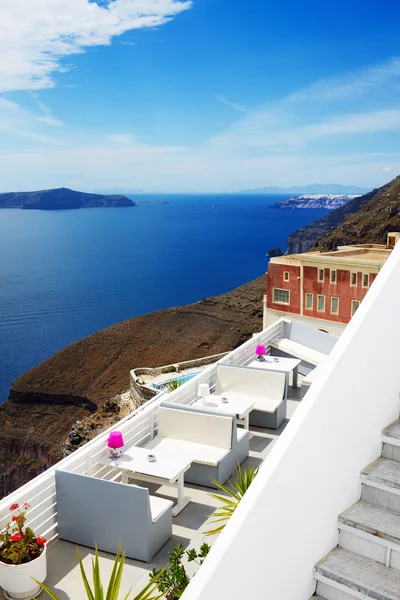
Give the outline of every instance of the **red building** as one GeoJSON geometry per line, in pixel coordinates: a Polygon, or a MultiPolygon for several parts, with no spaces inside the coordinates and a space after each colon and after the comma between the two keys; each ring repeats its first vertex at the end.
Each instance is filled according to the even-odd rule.
{"type": "Polygon", "coordinates": [[[313,251],[302,254],[289,255],[271,259],[268,267],[264,319],[265,327],[287,314],[330,333],[340,334],[359,306],[378,273],[390,254],[393,247],[400,237],[400,233],[389,233],[387,245],[370,244],[338,247],[337,251],[323,252],[313,251]]]}

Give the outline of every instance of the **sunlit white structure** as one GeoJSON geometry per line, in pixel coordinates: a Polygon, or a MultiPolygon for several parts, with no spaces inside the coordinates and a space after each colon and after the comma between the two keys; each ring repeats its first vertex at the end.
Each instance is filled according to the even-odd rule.
{"type": "MultiPolygon", "coordinates": [[[[184,593],[184,600],[211,600],[251,598],[255,600],[307,600],[316,592],[326,600],[372,597],[387,600],[400,599],[400,513],[400,472],[400,434],[395,425],[382,436],[382,431],[399,417],[400,370],[398,364],[400,353],[400,320],[398,311],[400,288],[400,249],[398,245],[379,274],[358,311],[338,341],[315,330],[302,343],[298,336],[291,346],[299,353],[303,344],[307,356],[318,356],[318,366],[303,361],[304,369],[300,376],[306,377],[306,394],[292,390],[287,399],[287,421],[275,431],[250,426],[250,459],[261,465],[260,472],[223,532],[216,540],[209,555],[184,593]],[[337,518],[361,498],[365,503],[382,509],[388,519],[379,524],[379,511],[372,510],[376,534],[371,534],[372,524],[350,526],[358,516],[337,518]],[[365,469],[382,455],[386,461],[365,469]],[[386,588],[377,579],[381,572],[386,588]],[[342,546],[324,560],[325,556],[338,546],[342,546]]],[[[49,549],[49,583],[74,600],[87,598],[80,587],[74,545],[57,540],[57,500],[55,490],[55,470],[60,470],[118,482],[121,477],[105,464],[107,431],[79,450],[1,501],[0,508],[5,525],[9,503],[29,501],[32,506],[30,526],[53,542],[49,549]]],[[[175,518],[170,545],[161,550],[149,566],[128,560],[123,584],[137,592],[148,580],[148,569],[167,563],[167,552],[177,543],[198,547],[203,540],[206,519],[215,506],[204,488],[193,485],[188,488],[193,501],[175,518]]],[[[257,343],[279,350],[281,340],[290,340],[290,332],[300,331],[292,322],[283,320],[268,328],[168,395],[169,404],[193,405],[198,399],[198,386],[206,383],[213,392],[216,382],[218,365],[247,366],[254,358],[257,343]]],[[[126,446],[144,446],[157,435],[159,406],[167,397],[163,392],[123,420],[117,428],[123,433],[126,446]]],[[[85,549],[84,559],[88,565],[93,550],[85,549]]],[[[104,555],[103,562],[110,563],[113,557],[104,555]]]]}

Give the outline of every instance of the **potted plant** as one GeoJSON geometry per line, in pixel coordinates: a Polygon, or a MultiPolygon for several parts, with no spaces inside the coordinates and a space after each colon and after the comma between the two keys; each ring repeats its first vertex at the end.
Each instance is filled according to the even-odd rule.
{"type": "Polygon", "coordinates": [[[24,600],[36,596],[41,590],[39,585],[35,585],[33,578],[41,583],[45,580],[47,572],[46,565],[46,539],[41,536],[36,536],[32,529],[26,526],[26,514],[30,507],[28,503],[21,505],[15,503],[10,506],[11,518],[4,530],[0,532],[0,584],[4,591],[6,598],[24,600]]]}

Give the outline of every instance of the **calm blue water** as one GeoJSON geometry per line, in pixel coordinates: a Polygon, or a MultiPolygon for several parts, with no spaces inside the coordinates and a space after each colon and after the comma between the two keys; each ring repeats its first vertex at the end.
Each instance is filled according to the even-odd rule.
{"type": "Polygon", "coordinates": [[[6,398],[12,381],[22,373],[44,360],[65,346],[98,330],[128,318],[163,308],[192,302],[227,291],[264,273],[267,267],[266,251],[277,246],[284,248],[287,237],[291,232],[325,214],[326,210],[308,210],[284,211],[267,208],[280,197],[220,195],[216,196],[173,196],[158,198],[170,201],[168,205],[144,205],[131,209],[97,209],[56,212],[11,210],[0,210],[0,402],[6,398]]]}
{"type": "Polygon", "coordinates": [[[161,390],[165,388],[171,381],[177,381],[181,382],[181,384],[185,383],[200,373],[198,372],[193,372],[195,373],[190,373],[185,375],[177,376],[176,377],[172,376],[165,380],[156,384],[152,384],[152,387],[156,389],[161,390]]]}

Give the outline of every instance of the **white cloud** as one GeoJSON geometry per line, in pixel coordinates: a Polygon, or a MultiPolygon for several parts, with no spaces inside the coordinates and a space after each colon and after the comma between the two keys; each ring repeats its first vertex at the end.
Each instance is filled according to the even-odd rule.
{"type": "Polygon", "coordinates": [[[242,112],[247,112],[247,108],[241,105],[231,101],[224,96],[223,95],[215,94],[215,98],[221,103],[226,105],[237,111],[242,112]]]}
{"type": "Polygon", "coordinates": [[[347,100],[367,94],[385,93],[385,87],[388,83],[391,85],[397,81],[400,86],[400,60],[397,56],[387,62],[338,76],[324,79],[313,84],[302,90],[297,91],[287,96],[287,101],[291,103],[305,101],[310,101],[314,102],[319,101],[347,100]]]}
{"type": "Polygon", "coordinates": [[[12,102],[0,97],[0,132],[2,133],[1,140],[6,147],[10,147],[11,141],[5,139],[7,135],[12,142],[18,144],[21,140],[28,140],[36,144],[55,146],[65,145],[67,141],[63,136],[53,134],[53,128],[63,126],[63,123],[53,117],[49,109],[38,100],[33,99],[35,104],[40,111],[39,115],[34,114],[27,110],[12,102]]]}
{"type": "Polygon", "coordinates": [[[0,180],[2,190],[22,189],[37,189],[67,185],[85,190],[116,188],[168,191],[233,191],[245,188],[335,181],[372,187],[382,184],[389,178],[388,172],[400,173],[400,156],[397,137],[400,126],[400,110],[397,105],[399,77],[395,60],[380,67],[335,79],[334,99],[329,96],[330,83],[320,82],[254,110],[239,115],[235,124],[202,144],[183,147],[170,134],[157,144],[150,144],[146,137],[124,128],[111,134],[99,125],[97,134],[57,126],[57,119],[41,101],[37,93],[33,92],[35,115],[8,100],[0,99],[0,130],[8,136],[0,135],[0,180]],[[375,85],[376,81],[384,82],[383,86],[375,85]]]}
{"type": "Polygon", "coordinates": [[[89,47],[110,44],[113,37],[130,30],[160,26],[191,6],[191,1],[175,0],[106,0],[100,4],[94,1],[82,0],[3,0],[0,4],[0,92],[20,90],[48,88],[54,86],[53,73],[67,68],[61,59],[83,51],[89,47]]]}
{"type": "Polygon", "coordinates": [[[303,147],[317,141],[347,135],[358,135],[395,130],[400,126],[400,112],[398,108],[397,98],[400,91],[400,59],[394,58],[386,63],[343,76],[323,80],[250,111],[225,131],[213,137],[210,141],[211,148],[233,152],[235,148],[242,154],[246,149],[250,151],[259,148],[285,152],[296,147],[303,147]]]}

